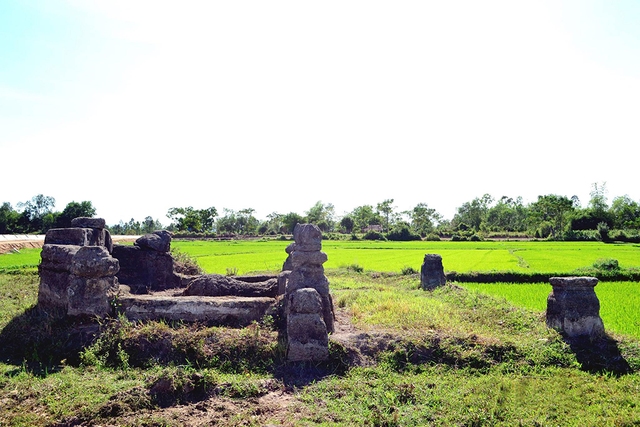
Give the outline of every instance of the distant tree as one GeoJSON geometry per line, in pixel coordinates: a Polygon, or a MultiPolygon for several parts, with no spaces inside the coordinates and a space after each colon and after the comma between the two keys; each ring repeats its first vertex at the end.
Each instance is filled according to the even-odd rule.
{"type": "Polygon", "coordinates": [[[275,234],[282,233],[283,221],[282,222],[283,215],[276,212],[271,212],[273,213],[267,215],[267,220],[263,222],[260,227],[262,231],[263,228],[262,234],[275,234]]]}
{"type": "Polygon", "coordinates": [[[167,217],[171,219],[176,230],[180,231],[199,232],[203,233],[213,231],[213,227],[215,223],[215,219],[217,215],[217,211],[215,207],[197,210],[190,206],[185,208],[171,208],[168,210],[167,217]]]}
{"type": "Polygon", "coordinates": [[[442,217],[435,209],[429,207],[427,203],[420,203],[408,212],[411,222],[411,227],[414,233],[417,233],[424,237],[428,234],[434,231],[435,227],[442,217]]]}
{"type": "Polygon", "coordinates": [[[296,224],[301,224],[305,222],[305,218],[298,214],[294,212],[289,212],[291,213],[285,214],[282,218],[282,232],[286,234],[292,234],[296,224]]]}
{"type": "Polygon", "coordinates": [[[493,201],[492,195],[484,194],[482,197],[473,199],[471,202],[467,202],[458,208],[456,213],[452,221],[453,226],[459,229],[463,225],[475,231],[480,231],[483,224],[486,220],[490,205],[493,201]]]}
{"type": "MultiPolygon", "coordinates": [[[[41,194],[34,196],[30,201],[18,203],[18,207],[23,209],[23,214],[19,222],[23,232],[43,232],[45,224],[45,216],[52,213],[55,206],[55,200],[53,197],[45,196],[41,194]]],[[[49,217],[47,222],[50,223],[53,218],[49,217]]]]}
{"type": "Polygon", "coordinates": [[[345,215],[340,221],[340,223],[341,231],[348,234],[352,233],[352,232],[354,228],[354,221],[352,217],[348,215],[345,215]]]}
{"type": "Polygon", "coordinates": [[[394,199],[387,199],[377,204],[377,212],[385,219],[384,224],[384,231],[388,232],[390,224],[390,217],[394,210],[394,206],[392,206],[394,199]]]}
{"type": "Polygon", "coordinates": [[[256,211],[252,208],[246,208],[238,211],[238,219],[237,224],[238,228],[237,232],[240,234],[247,235],[256,234],[259,222],[252,214],[256,211]]]}
{"type": "Polygon", "coordinates": [[[365,228],[370,225],[382,225],[383,219],[380,214],[374,211],[373,206],[369,205],[363,205],[355,208],[349,215],[353,220],[354,222],[354,229],[362,231],[365,228]]]}
{"type": "Polygon", "coordinates": [[[510,197],[503,196],[497,203],[489,208],[484,222],[484,226],[487,230],[497,232],[524,232],[527,228],[527,222],[528,210],[524,205],[521,197],[514,199],[510,197]]]}
{"type": "Polygon", "coordinates": [[[324,204],[320,201],[319,201],[306,212],[307,222],[318,225],[319,228],[323,231],[332,231],[335,225],[334,217],[335,211],[334,205],[330,203],[324,204]]]}
{"type": "Polygon", "coordinates": [[[141,233],[143,234],[147,234],[155,232],[153,231],[161,230],[165,227],[161,224],[159,220],[154,220],[151,216],[147,216],[143,221],[141,224],[141,233]]]}
{"type": "Polygon", "coordinates": [[[17,227],[18,222],[21,216],[19,212],[15,211],[9,202],[4,202],[0,207],[0,234],[12,234],[16,233],[17,227]]]}
{"type": "Polygon", "coordinates": [[[627,194],[613,199],[611,207],[609,211],[613,219],[615,228],[622,229],[640,229],[640,204],[632,200],[627,194]]]}
{"type": "Polygon", "coordinates": [[[606,182],[599,183],[601,184],[595,183],[592,184],[592,190],[590,193],[591,198],[589,202],[588,207],[597,215],[601,216],[605,215],[608,209],[607,199],[607,195],[608,191],[606,187],[606,182]]]}
{"type": "Polygon", "coordinates": [[[73,201],[68,203],[64,210],[58,214],[55,220],[55,228],[67,228],[71,226],[71,222],[74,218],[83,217],[92,217],[96,214],[96,210],[93,206],[91,201],[87,201],[77,202],[73,201]]]}
{"type": "Polygon", "coordinates": [[[233,234],[237,233],[239,228],[237,212],[231,209],[223,208],[223,215],[217,219],[216,224],[216,229],[218,233],[223,234],[233,234]]]}
{"type": "MultiPolygon", "coordinates": [[[[535,228],[542,229],[548,227],[550,234],[554,237],[558,237],[559,233],[563,232],[567,223],[569,215],[575,209],[572,201],[566,197],[550,194],[551,195],[538,196],[538,200],[530,205],[530,218],[535,228]]],[[[546,232],[543,232],[541,237],[545,237],[546,232]]]]}

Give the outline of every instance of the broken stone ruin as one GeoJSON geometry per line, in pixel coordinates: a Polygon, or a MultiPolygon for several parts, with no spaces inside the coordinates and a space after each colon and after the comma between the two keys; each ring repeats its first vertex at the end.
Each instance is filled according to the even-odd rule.
{"type": "Polygon", "coordinates": [[[39,267],[40,280],[38,298],[38,306],[49,311],[71,316],[83,315],[104,317],[111,312],[110,300],[118,293],[118,281],[116,275],[120,268],[118,260],[111,256],[112,242],[108,231],[104,229],[105,223],[104,219],[84,218],[75,218],[72,222],[72,228],[52,229],[47,232],[41,254],[42,261],[39,267]]]}
{"type": "Polygon", "coordinates": [[[546,323],[549,327],[557,330],[568,338],[586,338],[594,340],[604,336],[604,324],[599,314],[600,304],[594,289],[598,282],[596,277],[553,277],[549,279],[552,286],[552,291],[549,295],[547,301],[546,323]]]}
{"type": "Polygon", "coordinates": [[[446,278],[444,271],[441,254],[425,254],[424,260],[421,269],[421,287],[425,290],[432,290],[438,287],[446,285],[446,278]]]}
{"type": "Polygon", "coordinates": [[[322,234],[319,228],[312,224],[298,224],[294,229],[294,242],[287,247],[288,257],[284,264],[285,273],[281,277],[286,277],[284,300],[285,304],[287,343],[287,357],[289,361],[319,361],[328,359],[328,334],[334,331],[334,316],[333,305],[329,290],[329,282],[324,273],[323,263],[327,261],[327,255],[321,251],[322,234]]]}
{"type": "Polygon", "coordinates": [[[328,334],[334,331],[333,305],[329,291],[329,284],[322,265],[328,258],[321,250],[321,232],[316,226],[308,224],[297,225],[294,232],[295,242],[287,247],[286,271],[277,276],[240,276],[230,277],[215,274],[185,276],[174,271],[174,261],[170,252],[171,234],[163,230],[139,237],[132,246],[113,244],[103,218],[77,218],[72,221],[72,228],[52,229],[47,232],[41,255],[38,306],[52,314],[75,317],[82,316],[102,318],[120,313],[132,320],[170,320],[242,327],[277,313],[279,302],[283,301],[288,341],[288,359],[292,361],[323,360],[328,357],[328,334]]]}

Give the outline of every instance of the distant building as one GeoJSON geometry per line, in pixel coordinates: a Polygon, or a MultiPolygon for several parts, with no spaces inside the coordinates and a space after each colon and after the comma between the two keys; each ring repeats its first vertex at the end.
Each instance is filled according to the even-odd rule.
{"type": "Polygon", "coordinates": [[[363,233],[366,233],[370,231],[380,232],[381,233],[383,232],[383,228],[382,225],[369,225],[363,229],[363,233]]]}

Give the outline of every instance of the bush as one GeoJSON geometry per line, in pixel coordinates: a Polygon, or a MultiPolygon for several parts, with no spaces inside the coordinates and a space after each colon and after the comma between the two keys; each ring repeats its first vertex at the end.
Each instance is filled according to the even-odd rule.
{"type": "Polygon", "coordinates": [[[419,234],[411,232],[411,230],[406,226],[402,226],[393,230],[386,235],[387,240],[396,241],[408,241],[423,240],[419,234]]]}
{"type": "Polygon", "coordinates": [[[374,231],[368,231],[363,237],[364,240],[382,240],[382,241],[386,240],[384,235],[382,233],[374,231]]]}
{"type": "Polygon", "coordinates": [[[171,254],[174,260],[174,271],[181,274],[190,275],[195,275],[204,274],[204,270],[199,266],[196,259],[188,254],[177,249],[174,246],[171,250],[171,254]]]}
{"type": "Polygon", "coordinates": [[[440,236],[434,233],[429,233],[425,238],[424,240],[429,241],[441,241],[440,236]]]}
{"type": "Polygon", "coordinates": [[[417,274],[420,272],[414,268],[410,266],[404,266],[401,271],[402,273],[402,275],[410,275],[417,274]]]}
{"type": "Polygon", "coordinates": [[[476,234],[472,234],[474,235],[470,236],[469,240],[472,241],[476,242],[484,240],[481,237],[476,234]]]}
{"type": "Polygon", "coordinates": [[[355,263],[347,266],[346,265],[346,269],[349,271],[352,271],[358,273],[362,273],[364,270],[364,268],[358,264],[355,263]]]}
{"type": "Polygon", "coordinates": [[[603,242],[607,242],[610,241],[609,237],[609,233],[610,229],[608,224],[605,222],[599,222],[597,228],[598,232],[600,236],[600,238],[603,242]]]}
{"type": "Polygon", "coordinates": [[[610,258],[599,258],[601,259],[597,259],[593,264],[593,267],[599,270],[606,271],[612,271],[620,269],[618,260],[610,258]]]}
{"type": "Polygon", "coordinates": [[[466,236],[462,236],[457,234],[455,234],[451,236],[451,241],[466,241],[468,240],[466,236]]]}

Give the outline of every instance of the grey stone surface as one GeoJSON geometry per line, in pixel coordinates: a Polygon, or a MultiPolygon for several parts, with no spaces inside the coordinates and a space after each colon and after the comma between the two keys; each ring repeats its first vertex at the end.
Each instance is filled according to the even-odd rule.
{"type": "Polygon", "coordinates": [[[170,252],[171,237],[171,233],[165,230],[160,230],[149,234],[146,234],[137,239],[134,245],[139,247],[144,250],[151,250],[159,252],[170,252]]]}
{"type": "Polygon", "coordinates": [[[67,314],[70,316],[77,316],[104,317],[110,314],[112,309],[111,303],[117,292],[118,288],[118,283],[117,278],[113,276],[99,277],[79,277],[71,274],[67,289],[68,299],[68,305],[67,314]]]}
{"type": "Polygon", "coordinates": [[[78,217],[71,220],[71,226],[78,228],[89,228],[104,229],[106,225],[106,221],[101,218],[78,217]]]}
{"type": "Polygon", "coordinates": [[[587,337],[594,339],[604,336],[604,324],[599,314],[600,304],[594,289],[598,282],[596,277],[553,277],[549,279],[553,289],[547,300],[546,323],[550,328],[554,328],[570,338],[587,337]]]}
{"type": "Polygon", "coordinates": [[[278,293],[278,280],[275,278],[268,278],[263,281],[255,281],[250,278],[244,278],[240,277],[236,278],[217,274],[210,274],[196,277],[192,280],[188,287],[184,290],[183,295],[188,296],[232,296],[255,297],[268,297],[275,298],[278,293]]]}
{"type": "Polygon", "coordinates": [[[117,275],[119,282],[130,286],[133,293],[146,293],[152,291],[158,291],[180,287],[182,283],[180,275],[174,272],[174,260],[170,253],[151,250],[144,250],[137,246],[114,245],[112,255],[113,257],[118,259],[120,265],[120,269],[117,275]]]}
{"type": "Polygon", "coordinates": [[[286,249],[288,257],[283,267],[292,269],[282,273],[280,277],[285,293],[285,309],[287,332],[287,359],[291,361],[318,361],[325,360],[328,356],[328,334],[334,331],[334,320],[333,305],[329,290],[329,282],[324,273],[323,263],[327,261],[327,255],[321,251],[322,233],[317,226],[310,224],[297,224],[294,230],[295,243],[290,244],[286,249]]]}
{"type": "Polygon", "coordinates": [[[437,254],[425,254],[424,260],[421,269],[421,285],[424,290],[431,290],[446,284],[446,277],[445,275],[441,256],[437,254]]]}
{"type": "Polygon", "coordinates": [[[319,293],[314,289],[308,288],[304,288],[298,290],[291,295],[290,304],[290,312],[299,314],[322,313],[322,299],[319,293]]]}
{"type": "Polygon", "coordinates": [[[96,278],[108,276],[115,276],[119,270],[119,263],[117,259],[110,256],[109,252],[105,247],[97,246],[85,246],[79,248],[71,260],[71,265],[70,272],[76,276],[91,278],[96,278]]]}
{"type": "Polygon", "coordinates": [[[276,303],[275,298],[260,297],[256,298],[229,296],[210,297],[200,296],[135,295],[122,291],[118,298],[118,302],[126,317],[132,320],[153,320],[162,319],[239,327],[246,326],[255,321],[260,321],[266,314],[272,314],[276,303]]]}

